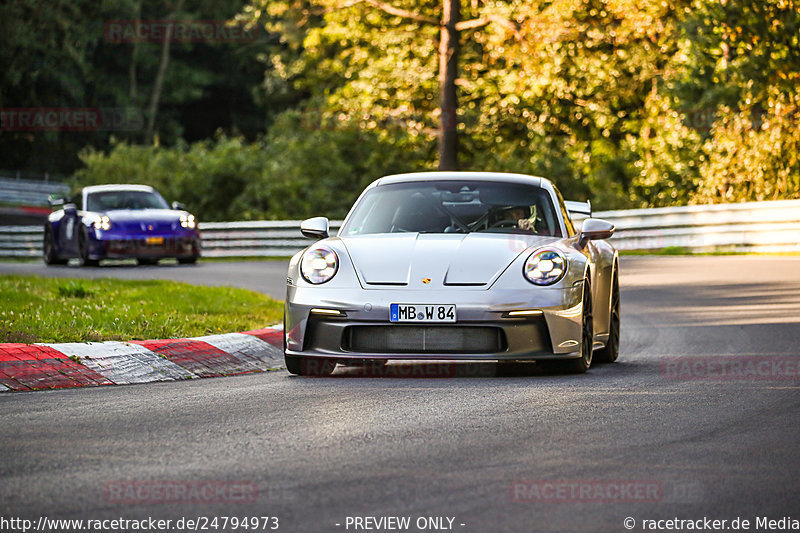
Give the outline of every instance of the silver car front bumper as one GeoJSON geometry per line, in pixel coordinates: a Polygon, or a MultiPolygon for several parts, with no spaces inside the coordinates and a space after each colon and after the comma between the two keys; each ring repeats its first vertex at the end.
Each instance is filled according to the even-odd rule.
{"type": "Polygon", "coordinates": [[[534,287],[523,290],[468,290],[453,288],[417,290],[401,289],[338,289],[321,286],[289,286],[287,290],[284,331],[287,355],[294,356],[348,359],[398,359],[469,360],[477,361],[566,359],[580,357],[582,302],[582,285],[562,289],[534,287]],[[390,306],[395,303],[408,304],[455,304],[457,323],[393,323],[389,321],[390,306]],[[481,343],[471,344],[471,339],[485,339],[489,335],[497,335],[497,341],[493,349],[482,349],[481,343]],[[530,316],[509,316],[510,311],[532,311],[530,316]],[[425,349],[414,349],[415,344],[420,342],[425,349]],[[396,350],[399,341],[404,349],[396,350]],[[328,314],[338,310],[339,316],[328,314]]]}

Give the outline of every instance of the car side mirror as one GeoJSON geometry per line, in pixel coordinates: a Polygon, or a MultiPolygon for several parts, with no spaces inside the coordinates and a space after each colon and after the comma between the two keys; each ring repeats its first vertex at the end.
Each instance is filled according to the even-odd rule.
{"type": "Polygon", "coordinates": [[[329,237],[329,220],[325,217],[315,217],[302,221],[300,227],[301,232],[306,238],[319,239],[323,239],[329,237]]]}
{"type": "Polygon", "coordinates": [[[66,203],[66,199],[62,197],[54,196],[56,195],[52,195],[48,197],[48,203],[50,207],[54,209],[62,207],[66,203]]]}
{"type": "Polygon", "coordinates": [[[186,206],[182,203],[177,201],[173,201],[171,205],[172,209],[175,210],[186,210],[186,206]]]}
{"type": "Polygon", "coordinates": [[[584,220],[582,224],[578,242],[579,248],[583,248],[591,240],[598,240],[610,238],[613,234],[615,230],[615,226],[611,223],[601,219],[589,218],[584,220]]]}

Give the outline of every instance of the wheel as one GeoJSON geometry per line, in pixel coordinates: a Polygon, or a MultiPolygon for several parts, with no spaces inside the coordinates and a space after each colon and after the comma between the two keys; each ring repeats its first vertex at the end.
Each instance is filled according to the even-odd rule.
{"type": "Polygon", "coordinates": [[[584,373],[590,368],[592,362],[593,350],[593,319],[590,281],[584,279],[583,298],[582,329],[581,342],[581,356],[578,358],[559,361],[553,361],[547,366],[558,371],[575,374],[584,373]]]}
{"type": "Polygon", "coordinates": [[[62,265],[67,264],[67,259],[63,259],[59,257],[56,251],[51,229],[47,227],[44,232],[43,245],[43,255],[44,263],[49,266],[52,265],[62,265]]]}
{"type": "Polygon", "coordinates": [[[82,266],[99,266],[99,260],[89,258],[88,244],[87,242],[85,233],[83,231],[79,231],[79,250],[80,262],[82,266]]]}
{"type": "Polygon", "coordinates": [[[609,337],[605,347],[597,351],[594,357],[595,361],[601,363],[611,363],[617,360],[619,353],[621,314],[621,297],[619,288],[618,269],[616,266],[612,286],[610,314],[609,323],[609,337]]]}
{"type": "Polygon", "coordinates": [[[137,264],[141,266],[155,265],[158,263],[158,259],[150,258],[137,258],[137,264]]]}
{"type": "Polygon", "coordinates": [[[191,256],[189,257],[182,257],[178,258],[179,265],[180,264],[194,264],[197,262],[198,258],[197,256],[191,256]]]}
{"type": "Polygon", "coordinates": [[[314,357],[293,356],[285,354],[285,362],[287,370],[292,374],[303,376],[328,376],[333,373],[336,365],[336,361],[331,359],[314,357]]]}

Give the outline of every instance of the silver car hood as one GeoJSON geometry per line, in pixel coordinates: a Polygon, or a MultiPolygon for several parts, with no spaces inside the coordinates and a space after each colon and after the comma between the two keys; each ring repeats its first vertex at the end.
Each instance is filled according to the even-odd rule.
{"type": "Polygon", "coordinates": [[[455,234],[434,234],[401,233],[352,236],[341,238],[353,262],[356,271],[362,283],[369,286],[396,286],[400,285],[421,286],[473,286],[477,288],[488,286],[501,275],[515,258],[530,247],[547,245],[559,240],[558,238],[526,235],[486,233],[455,234]],[[430,280],[427,284],[422,280],[430,280]]]}

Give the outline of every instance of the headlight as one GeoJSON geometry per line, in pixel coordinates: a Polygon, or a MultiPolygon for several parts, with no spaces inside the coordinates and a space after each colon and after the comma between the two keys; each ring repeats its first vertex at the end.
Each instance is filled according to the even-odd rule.
{"type": "Polygon", "coordinates": [[[190,214],[181,214],[180,217],[180,222],[182,227],[192,229],[196,227],[196,219],[194,215],[190,214]]]}
{"type": "Polygon", "coordinates": [[[537,285],[551,285],[557,282],[565,275],[567,268],[567,260],[560,252],[550,249],[536,251],[531,254],[525,263],[523,270],[523,274],[528,281],[537,285]]]}
{"type": "Polygon", "coordinates": [[[102,230],[106,231],[110,230],[111,226],[111,222],[109,216],[98,216],[93,217],[93,227],[98,230],[102,230]]]}
{"type": "Polygon", "coordinates": [[[333,278],[338,269],[338,258],[335,252],[329,248],[320,245],[305,252],[301,260],[300,269],[303,278],[310,283],[315,284],[321,284],[326,282],[333,278]]]}

